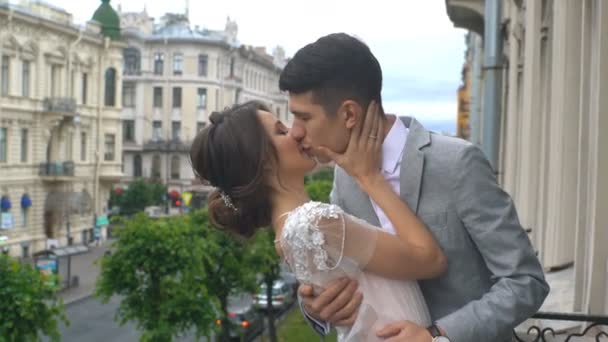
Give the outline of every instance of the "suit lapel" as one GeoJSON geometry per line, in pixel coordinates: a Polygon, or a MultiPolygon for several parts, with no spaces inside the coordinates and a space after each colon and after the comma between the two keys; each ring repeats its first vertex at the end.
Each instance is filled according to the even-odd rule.
{"type": "Polygon", "coordinates": [[[409,129],[408,135],[405,148],[401,162],[400,181],[400,196],[416,214],[418,210],[418,207],[424,167],[424,154],[420,149],[430,143],[430,134],[415,119],[407,117],[400,118],[409,129]]]}
{"type": "Polygon", "coordinates": [[[362,191],[358,185],[352,178],[348,177],[348,181],[353,183],[346,188],[353,190],[348,194],[351,196],[353,212],[349,213],[362,219],[375,226],[380,227],[380,222],[378,217],[374,210],[370,197],[366,193],[362,191]]]}

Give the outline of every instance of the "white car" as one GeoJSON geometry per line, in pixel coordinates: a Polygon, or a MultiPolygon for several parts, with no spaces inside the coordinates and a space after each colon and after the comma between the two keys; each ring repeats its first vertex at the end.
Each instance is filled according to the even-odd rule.
{"type": "MultiPolygon", "coordinates": [[[[296,296],[293,285],[286,282],[280,279],[275,282],[273,286],[272,297],[272,308],[275,310],[284,310],[291,306],[296,300],[296,296]]],[[[258,292],[255,296],[255,304],[257,308],[264,310],[268,308],[267,296],[266,289],[266,284],[261,284],[258,292]]]]}

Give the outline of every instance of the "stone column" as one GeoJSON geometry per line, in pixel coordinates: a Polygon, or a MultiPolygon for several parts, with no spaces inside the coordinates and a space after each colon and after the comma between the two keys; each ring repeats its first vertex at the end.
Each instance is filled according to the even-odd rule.
{"type": "Polygon", "coordinates": [[[517,18],[519,17],[519,7],[509,0],[508,15],[510,19],[510,24],[508,38],[508,74],[505,78],[506,82],[506,110],[503,110],[503,130],[501,146],[502,158],[503,162],[501,170],[503,174],[503,187],[514,199],[519,208],[521,204],[517,185],[520,158],[519,143],[521,141],[520,128],[522,117],[520,102],[521,86],[520,78],[521,74],[520,65],[523,61],[520,59],[523,54],[524,46],[523,27],[517,18]]]}
{"type": "Polygon", "coordinates": [[[588,241],[589,236],[588,197],[588,191],[589,173],[586,166],[590,163],[589,148],[590,139],[589,132],[589,115],[591,96],[591,84],[593,79],[591,75],[592,35],[594,11],[594,0],[583,0],[581,35],[581,75],[579,128],[578,137],[579,166],[577,180],[577,214],[575,248],[575,262],[574,311],[583,312],[584,293],[587,287],[586,276],[589,272],[589,265],[586,261],[589,257],[588,241]]]}
{"type": "Polygon", "coordinates": [[[577,144],[580,80],[580,46],[582,2],[578,1],[556,1],[554,5],[554,15],[553,28],[554,32],[552,84],[551,95],[551,115],[550,130],[548,188],[547,205],[546,244],[543,254],[543,263],[546,268],[553,268],[563,266],[574,262],[574,251],[572,247],[572,242],[575,238],[576,198],[576,183],[578,155],[577,144]]]}
{"type": "Polygon", "coordinates": [[[581,247],[588,250],[587,256],[588,269],[583,310],[595,314],[608,314],[607,272],[608,250],[605,245],[608,240],[608,179],[606,175],[608,171],[608,138],[608,117],[605,112],[608,108],[608,85],[605,80],[608,79],[608,4],[603,0],[594,1],[592,34],[591,51],[591,83],[590,88],[589,123],[587,133],[589,137],[588,163],[585,167],[588,179],[587,188],[586,210],[580,214],[587,216],[588,238],[586,246],[581,247]]]}
{"type": "Polygon", "coordinates": [[[538,160],[541,146],[539,141],[540,121],[541,76],[540,69],[541,2],[534,0],[528,0],[525,4],[525,35],[522,94],[521,104],[522,118],[519,128],[520,132],[519,154],[521,161],[518,176],[519,201],[518,211],[522,225],[526,228],[531,228],[533,236],[537,235],[540,228],[536,222],[534,214],[537,210],[538,198],[538,181],[539,177],[538,160]]]}

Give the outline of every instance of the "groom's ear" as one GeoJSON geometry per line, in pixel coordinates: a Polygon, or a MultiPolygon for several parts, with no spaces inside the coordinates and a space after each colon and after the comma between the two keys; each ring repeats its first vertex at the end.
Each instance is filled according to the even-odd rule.
{"type": "Polygon", "coordinates": [[[361,108],[358,103],[352,100],[345,100],[342,104],[338,110],[338,115],[344,119],[345,125],[347,129],[351,129],[356,126],[357,123],[362,119],[362,115],[361,108]]]}

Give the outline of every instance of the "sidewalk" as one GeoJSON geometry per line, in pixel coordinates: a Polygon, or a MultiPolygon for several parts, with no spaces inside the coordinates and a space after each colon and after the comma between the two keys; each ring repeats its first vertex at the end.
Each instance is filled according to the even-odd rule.
{"type": "Polygon", "coordinates": [[[95,265],[95,261],[99,259],[109,248],[111,241],[105,241],[99,246],[91,245],[88,253],[72,256],[71,261],[71,275],[79,277],[79,286],[62,290],[58,293],[66,305],[88,298],[93,294],[97,277],[99,273],[99,265],[95,265]]]}

